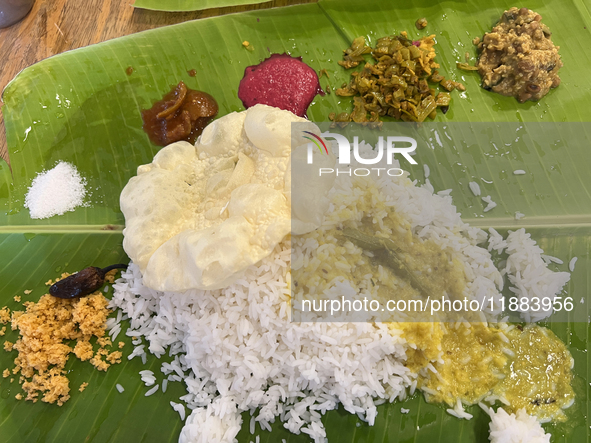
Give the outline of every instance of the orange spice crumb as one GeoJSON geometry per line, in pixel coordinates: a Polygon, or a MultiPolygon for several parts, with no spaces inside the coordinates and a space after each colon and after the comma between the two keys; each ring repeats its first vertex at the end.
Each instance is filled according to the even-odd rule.
{"type": "Polygon", "coordinates": [[[27,295],[31,294],[32,292],[32,290],[24,290],[24,294],[27,295]]]}
{"type": "Polygon", "coordinates": [[[4,368],[3,374],[2,372],[3,378],[8,378],[10,375],[10,371],[7,367],[5,370],[4,368]]]}
{"type": "Polygon", "coordinates": [[[79,390],[81,392],[83,392],[86,388],[88,385],[88,383],[86,382],[84,382],[80,385],[79,390]]]}
{"type": "Polygon", "coordinates": [[[15,397],[17,400],[21,400],[23,397],[21,393],[19,393],[15,395],[15,397]]]}
{"type": "Polygon", "coordinates": [[[21,302],[21,297],[20,295],[16,295],[15,297],[14,295],[14,301],[17,302],[21,302]]]}
{"type": "Polygon", "coordinates": [[[13,343],[9,341],[5,341],[4,344],[4,350],[8,352],[12,351],[14,346],[14,344],[13,343]]]}
{"type": "Polygon", "coordinates": [[[118,343],[118,345],[119,349],[123,348],[125,345],[125,343],[121,341],[118,343]]]}
{"type": "Polygon", "coordinates": [[[6,326],[3,326],[0,330],[0,336],[4,336],[6,332],[6,326]]]}

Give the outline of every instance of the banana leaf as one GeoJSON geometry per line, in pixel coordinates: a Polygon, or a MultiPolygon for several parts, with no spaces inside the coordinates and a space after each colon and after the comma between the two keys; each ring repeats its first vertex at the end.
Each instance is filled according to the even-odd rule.
{"type": "MultiPolygon", "coordinates": [[[[436,33],[438,58],[444,76],[466,83],[466,93],[453,92],[449,113],[437,116],[437,125],[458,122],[590,122],[590,93],[585,80],[591,56],[588,48],[591,19],[587,1],[535,1],[527,6],[543,15],[563,58],[562,85],[538,103],[518,104],[514,98],[497,96],[480,88],[478,74],[457,71],[455,61],[464,61],[464,52],[476,55],[470,40],[485,33],[511,4],[500,0],[488,2],[396,2],[325,0],[319,3],[212,18],[140,33],[52,57],[26,69],[9,84],[3,94],[5,122],[12,169],[0,163],[0,306],[18,307],[12,296],[21,294],[23,301],[37,299],[46,289],[44,282],[66,271],[72,272],[89,265],[102,266],[126,259],[121,246],[123,219],[119,206],[119,193],[139,165],[149,162],[159,148],[151,144],[141,129],[141,112],[181,79],[190,87],[211,93],[220,105],[220,115],[243,109],[236,92],[245,67],[259,62],[271,53],[287,52],[302,59],[318,71],[325,68],[329,75],[320,82],[334,89],[350,79],[350,73],[336,64],[354,37],[364,35],[373,42],[378,37],[406,30],[412,37],[436,33]],[[58,160],[74,162],[92,190],[88,206],[47,220],[31,220],[23,204],[27,187],[38,172],[53,167],[58,160]],[[413,23],[422,16],[430,22],[424,31],[416,31],[413,23]],[[244,49],[242,41],[249,40],[254,51],[244,49]],[[125,73],[129,65],[135,70],[130,76],[125,73]],[[196,77],[188,76],[191,69],[198,71],[196,77]]],[[[522,142],[501,153],[470,138],[465,126],[455,129],[457,138],[465,134],[465,143],[419,152],[419,166],[409,169],[412,177],[424,182],[422,164],[431,166],[430,180],[437,190],[452,188],[453,200],[468,222],[484,227],[493,226],[504,232],[524,225],[549,255],[565,258],[580,257],[566,292],[587,299],[591,229],[591,194],[587,180],[586,125],[581,123],[577,143],[550,147],[522,142]],[[500,205],[484,217],[482,202],[470,195],[467,182],[484,178],[493,183],[478,182],[500,205]],[[529,175],[517,177],[510,173],[516,169],[526,169],[529,175]],[[517,223],[512,215],[519,210],[527,215],[517,223]]],[[[176,441],[183,423],[168,404],[185,393],[181,384],[170,384],[167,392],[146,397],[138,372],[150,368],[158,375],[161,361],[150,357],[145,367],[138,359],[126,360],[132,346],[125,338],[124,362],[101,374],[85,363],[70,361],[72,397],[63,407],[15,400],[18,384],[0,378],[0,435],[3,442],[65,441],[122,442],[132,441],[159,442],[176,441]],[[75,387],[86,380],[90,385],[80,394],[75,387]],[[120,395],[114,387],[119,382],[126,390],[120,395]]],[[[443,407],[426,403],[419,394],[408,401],[381,406],[373,428],[342,410],[329,412],[324,418],[329,442],[426,442],[436,441],[485,442],[488,435],[488,418],[477,406],[466,409],[475,416],[469,422],[449,416],[443,407]],[[409,414],[401,414],[400,407],[411,409],[409,414]]],[[[554,434],[552,442],[588,442],[589,378],[587,347],[591,338],[587,324],[573,321],[547,325],[568,344],[575,361],[577,399],[566,424],[544,426],[554,434]]],[[[329,112],[351,112],[351,100],[332,94],[316,98],[307,115],[313,120],[326,121],[329,112]]],[[[306,442],[306,435],[294,436],[275,423],[271,433],[255,429],[262,442],[306,442]]],[[[15,353],[0,352],[0,370],[10,366],[15,353]]],[[[239,442],[255,441],[245,425],[239,436],[239,442]]],[[[589,314],[584,304],[579,308],[589,314]]]]}
{"type": "Polygon", "coordinates": [[[204,9],[238,6],[264,3],[267,0],[166,0],[162,1],[156,0],[136,0],[133,5],[134,7],[144,9],[171,12],[193,11],[206,10],[204,9]]]}

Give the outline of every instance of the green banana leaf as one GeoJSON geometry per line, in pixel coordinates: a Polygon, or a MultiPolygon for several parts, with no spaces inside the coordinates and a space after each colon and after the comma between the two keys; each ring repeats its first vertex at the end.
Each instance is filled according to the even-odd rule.
{"type": "MultiPolygon", "coordinates": [[[[71,272],[90,265],[103,266],[126,259],[121,246],[123,217],[119,208],[119,193],[138,165],[150,162],[159,148],[152,145],[141,129],[140,109],[148,107],[181,79],[190,87],[212,93],[220,105],[220,115],[243,109],[236,92],[245,67],[259,62],[271,53],[288,52],[330,75],[321,79],[322,86],[339,87],[351,74],[336,64],[354,36],[363,35],[371,39],[405,30],[412,36],[436,34],[438,58],[442,74],[466,84],[466,93],[452,93],[453,102],[448,113],[437,117],[437,126],[458,122],[591,122],[590,93],[585,81],[590,60],[588,1],[533,1],[527,6],[539,12],[553,32],[565,65],[561,71],[562,85],[538,103],[518,104],[515,100],[481,90],[477,74],[458,71],[454,63],[464,60],[464,53],[476,54],[470,40],[488,30],[505,9],[513,5],[501,0],[487,2],[395,2],[327,0],[314,4],[224,16],[144,32],[52,57],[23,71],[4,91],[4,114],[12,169],[0,163],[0,306],[18,307],[12,296],[19,294],[26,300],[36,300],[46,289],[44,282],[66,271],[71,272]],[[58,160],[74,162],[92,190],[88,206],[47,220],[31,220],[23,204],[26,189],[39,171],[53,167],[58,160]],[[413,24],[419,17],[427,17],[430,26],[418,32],[413,24]],[[254,52],[241,47],[244,40],[251,42],[254,52]],[[127,66],[135,68],[131,76],[125,73],[127,66]],[[197,70],[197,77],[188,76],[191,69],[197,70]]],[[[419,152],[419,165],[409,169],[412,177],[424,182],[422,164],[430,165],[430,179],[437,190],[453,188],[454,202],[469,223],[503,230],[525,226],[548,254],[565,259],[580,257],[566,292],[585,299],[589,288],[591,225],[591,193],[585,161],[589,127],[581,123],[576,142],[548,147],[538,143],[516,143],[504,153],[470,140],[465,126],[453,126],[454,138],[466,135],[464,144],[419,152]],[[483,204],[469,193],[468,181],[476,181],[500,205],[483,218],[483,204]],[[527,216],[517,223],[512,215],[519,210],[527,216]],[[529,175],[517,177],[510,172],[523,168],[529,175]]],[[[181,384],[170,384],[168,390],[147,398],[138,371],[151,368],[158,375],[161,361],[149,357],[147,365],[125,359],[102,374],[86,363],[70,361],[72,397],[63,407],[15,400],[18,383],[0,378],[0,440],[8,442],[64,441],[123,442],[131,441],[162,442],[177,440],[183,423],[169,405],[185,392],[181,384]],[[82,394],[75,388],[85,380],[89,385],[82,394]],[[121,395],[114,388],[118,382],[126,389],[121,395]]],[[[487,442],[488,418],[478,407],[467,408],[475,417],[470,421],[458,420],[418,395],[406,402],[382,405],[373,428],[341,410],[328,413],[324,419],[329,440],[347,443],[374,442],[487,442]],[[400,414],[400,407],[411,409],[409,414],[400,414]]],[[[586,323],[572,322],[547,325],[569,346],[575,360],[577,402],[568,412],[570,419],[566,424],[544,426],[554,434],[553,441],[588,442],[589,380],[587,345],[591,337],[586,323]]],[[[317,98],[307,113],[312,120],[325,121],[329,112],[350,111],[352,101],[332,94],[317,98]]],[[[291,435],[276,422],[271,433],[256,430],[262,442],[307,442],[306,436],[291,435]]],[[[0,352],[0,370],[10,366],[15,353],[0,352]]],[[[239,435],[239,442],[255,441],[246,428],[239,435]]],[[[573,125],[557,130],[566,138],[573,125]]],[[[127,338],[124,357],[132,348],[127,338]]],[[[590,315],[584,304],[579,310],[590,315]]],[[[14,332],[5,338],[14,341],[14,332]]]]}
{"type": "Polygon", "coordinates": [[[194,11],[204,10],[207,9],[256,4],[264,3],[267,0],[136,0],[133,5],[134,7],[144,9],[171,12],[194,11]]]}

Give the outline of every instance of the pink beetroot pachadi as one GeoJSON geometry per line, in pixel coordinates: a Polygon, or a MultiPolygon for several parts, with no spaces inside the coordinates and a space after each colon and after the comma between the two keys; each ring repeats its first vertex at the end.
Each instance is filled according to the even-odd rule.
{"type": "Polygon", "coordinates": [[[259,64],[247,67],[244,76],[239,85],[238,96],[246,108],[259,104],[263,104],[289,111],[301,117],[305,117],[307,109],[314,98],[318,94],[324,95],[324,91],[321,89],[317,73],[309,66],[302,61],[301,57],[296,58],[286,54],[273,54],[259,64]]]}

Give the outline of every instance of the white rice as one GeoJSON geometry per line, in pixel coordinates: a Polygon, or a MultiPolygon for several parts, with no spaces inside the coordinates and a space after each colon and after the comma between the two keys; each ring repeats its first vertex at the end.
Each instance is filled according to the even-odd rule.
{"type": "Polygon", "coordinates": [[[456,417],[460,419],[464,419],[469,420],[473,418],[473,415],[466,412],[465,411],[462,404],[461,400],[458,398],[455,405],[453,409],[451,408],[446,409],[446,413],[447,412],[451,415],[456,417]]]}
{"type": "Polygon", "coordinates": [[[495,250],[499,254],[503,253],[507,247],[507,243],[501,235],[493,228],[489,228],[488,247],[489,251],[495,250]]]}
{"type": "MultiPolygon", "coordinates": [[[[206,437],[213,437],[200,426],[207,420],[207,428],[213,431],[222,421],[226,441],[231,441],[240,428],[240,412],[245,410],[256,411],[256,419],[264,429],[278,414],[291,432],[307,432],[316,441],[323,441],[325,434],[319,415],[336,407],[340,401],[350,413],[360,414],[373,423],[376,413],[373,397],[384,398],[389,401],[406,396],[405,389],[411,383],[410,372],[401,364],[405,351],[404,340],[390,336],[386,325],[317,323],[301,324],[289,322],[289,299],[285,277],[289,265],[291,249],[284,244],[259,265],[248,270],[244,279],[221,291],[190,291],[184,294],[155,292],[143,286],[138,268],[133,264],[116,284],[112,305],[125,306],[130,317],[133,334],[146,336],[150,351],[159,356],[163,355],[166,347],[178,343],[186,358],[178,360],[184,372],[190,373],[185,378],[188,394],[183,400],[195,407],[181,435],[181,441],[210,441],[206,437]],[[140,311],[134,309],[139,299],[135,294],[141,294],[143,302],[140,311]],[[332,345],[320,337],[334,339],[332,345]],[[345,351],[345,343],[356,351],[345,351]],[[337,372],[333,362],[340,362],[337,372]],[[299,394],[306,391],[306,398],[299,394]]],[[[181,380],[177,373],[167,378],[181,380]]]]}
{"type": "Polygon", "coordinates": [[[525,175],[526,173],[526,171],[521,169],[520,169],[513,171],[513,174],[516,175],[525,175]]]}
{"type": "Polygon", "coordinates": [[[560,264],[560,265],[564,264],[563,260],[559,259],[559,258],[543,254],[542,253],[541,258],[548,264],[553,263],[560,264]]]}
{"type": "Polygon", "coordinates": [[[491,443],[550,443],[551,434],[544,431],[540,424],[534,417],[527,414],[524,409],[518,410],[516,414],[508,414],[503,408],[499,407],[496,412],[491,408],[486,407],[484,404],[480,403],[481,408],[485,410],[490,415],[491,419],[489,431],[489,439],[491,443]]]}
{"type": "Polygon", "coordinates": [[[496,204],[492,199],[490,195],[481,198],[488,205],[484,208],[484,212],[487,212],[491,210],[497,206],[497,202],[496,204]]]}
{"type": "Polygon", "coordinates": [[[410,409],[401,408],[400,411],[403,414],[408,414],[410,411],[410,409]]]}
{"type": "MultiPolygon", "coordinates": [[[[136,357],[145,354],[144,347],[146,345],[141,345],[136,347],[135,347],[128,357],[128,360],[131,360],[136,357]]],[[[129,335],[129,332],[126,334],[129,335]]]]}
{"type": "Polygon", "coordinates": [[[139,372],[142,382],[144,382],[145,386],[152,386],[156,382],[156,378],[154,375],[153,371],[149,370],[144,370],[139,372]]]}
{"type": "Polygon", "coordinates": [[[424,164],[423,166],[425,178],[426,180],[429,177],[430,173],[430,169],[428,165],[424,164]]]}
{"type": "Polygon", "coordinates": [[[186,419],[185,425],[181,431],[179,442],[209,443],[234,442],[234,437],[240,431],[241,423],[241,419],[239,414],[229,414],[223,419],[215,415],[211,408],[196,408],[186,419]]]}
{"type": "Polygon", "coordinates": [[[157,384],[145,393],[145,397],[153,395],[154,393],[158,391],[159,387],[159,385],[157,384]]]}
{"type": "Polygon", "coordinates": [[[578,259],[578,257],[573,257],[570,261],[568,266],[571,273],[574,272],[575,266],[578,259]]]}
{"type": "Polygon", "coordinates": [[[480,196],[481,194],[481,190],[479,184],[476,182],[471,181],[470,183],[469,181],[469,187],[472,192],[475,196],[480,196]]]}
{"type": "Polygon", "coordinates": [[[514,216],[515,220],[519,220],[525,217],[525,214],[521,213],[523,212],[516,211],[514,216]]]}
{"type": "MultiPolygon", "coordinates": [[[[520,230],[510,231],[506,240],[508,257],[503,272],[507,274],[511,285],[510,289],[520,301],[524,298],[529,300],[536,296],[540,299],[549,298],[553,300],[559,294],[563,287],[570,279],[570,274],[566,272],[554,272],[548,269],[548,262],[563,262],[557,258],[546,256],[547,261],[544,261],[543,251],[522,227],[520,230]]],[[[522,303],[518,303],[518,308],[523,319],[528,322],[537,322],[551,315],[553,309],[536,311],[521,309],[522,303]]],[[[534,303],[528,303],[531,309],[534,303]]]]}
{"type": "Polygon", "coordinates": [[[124,391],[124,387],[123,389],[122,385],[118,384],[116,384],[116,388],[119,393],[123,393],[124,391]]]}
{"type": "Polygon", "coordinates": [[[179,414],[181,421],[184,421],[185,419],[186,413],[185,406],[181,403],[176,403],[172,401],[170,403],[174,411],[175,410],[179,414]]]}

